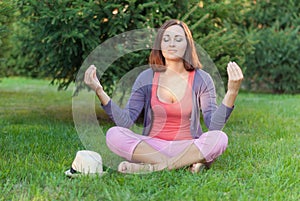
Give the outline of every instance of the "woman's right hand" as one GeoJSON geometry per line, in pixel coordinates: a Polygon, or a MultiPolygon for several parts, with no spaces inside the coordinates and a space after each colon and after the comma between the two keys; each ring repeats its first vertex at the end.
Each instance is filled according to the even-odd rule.
{"type": "Polygon", "coordinates": [[[99,79],[97,78],[96,71],[96,67],[93,65],[92,65],[85,71],[84,80],[85,84],[89,86],[91,89],[95,91],[102,105],[106,105],[110,101],[110,97],[105,93],[101,84],[100,83],[99,79]]]}
{"type": "Polygon", "coordinates": [[[100,83],[99,79],[97,78],[96,71],[96,67],[93,65],[91,65],[85,72],[84,80],[85,84],[89,86],[90,88],[96,92],[98,91],[96,90],[100,90],[103,91],[103,88],[101,84],[100,83]]]}

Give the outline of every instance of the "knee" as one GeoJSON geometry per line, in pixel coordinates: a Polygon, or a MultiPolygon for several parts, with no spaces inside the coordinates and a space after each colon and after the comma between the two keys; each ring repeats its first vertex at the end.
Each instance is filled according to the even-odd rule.
{"type": "Polygon", "coordinates": [[[226,150],[228,143],[228,139],[227,135],[223,131],[215,130],[213,131],[208,131],[204,137],[203,141],[200,147],[200,151],[201,151],[203,155],[206,160],[206,162],[211,162],[219,156],[226,150]]]}
{"type": "Polygon", "coordinates": [[[226,133],[222,131],[218,130],[213,130],[215,131],[209,131],[208,134],[209,136],[210,134],[211,138],[208,138],[212,140],[211,142],[213,146],[214,145],[218,150],[218,151],[223,153],[226,149],[228,145],[228,137],[226,133]]]}
{"type": "Polygon", "coordinates": [[[228,138],[227,134],[222,131],[218,131],[218,137],[219,141],[218,139],[220,146],[221,147],[225,150],[227,148],[228,142],[228,138]]]}
{"type": "Polygon", "coordinates": [[[109,128],[107,132],[106,133],[106,142],[108,146],[114,144],[116,144],[119,140],[120,134],[120,130],[123,128],[116,126],[109,128]]]}
{"type": "Polygon", "coordinates": [[[106,135],[106,140],[109,140],[115,138],[116,134],[118,133],[116,125],[115,127],[112,127],[107,130],[106,135]]]}
{"type": "Polygon", "coordinates": [[[215,131],[211,131],[213,132],[212,135],[214,136],[215,146],[217,150],[218,148],[218,152],[219,152],[223,153],[226,149],[228,145],[228,138],[227,134],[222,131],[217,130],[215,131]]]}

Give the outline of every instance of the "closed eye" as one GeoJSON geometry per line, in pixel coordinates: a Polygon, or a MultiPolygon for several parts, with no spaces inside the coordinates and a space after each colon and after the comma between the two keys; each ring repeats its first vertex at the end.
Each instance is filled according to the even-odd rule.
{"type": "MultiPolygon", "coordinates": [[[[183,37],[178,35],[176,35],[174,39],[176,42],[182,42],[183,41],[183,37]]],[[[164,35],[166,36],[163,36],[163,42],[169,42],[171,39],[172,38],[168,35],[164,35]]]]}
{"type": "Polygon", "coordinates": [[[181,36],[176,36],[175,38],[176,42],[180,42],[184,40],[183,39],[181,36]]]}
{"type": "Polygon", "coordinates": [[[164,42],[166,42],[170,41],[170,36],[164,36],[163,39],[164,42]]]}

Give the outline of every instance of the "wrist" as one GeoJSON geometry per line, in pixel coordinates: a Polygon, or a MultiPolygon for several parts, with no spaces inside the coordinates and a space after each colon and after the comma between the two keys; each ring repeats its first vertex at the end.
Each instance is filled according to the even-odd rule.
{"type": "Polygon", "coordinates": [[[95,91],[96,94],[100,101],[102,105],[107,105],[110,100],[110,97],[107,95],[103,89],[103,88],[101,85],[97,87],[95,91]]]}
{"type": "Polygon", "coordinates": [[[234,90],[228,90],[222,102],[224,105],[230,108],[232,108],[234,105],[234,103],[238,94],[238,91],[234,90]]]}
{"type": "Polygon", "coordinates": [[[232,90],[228,89],[227,94],[230,95],[237,96],[239,91],[237,90],[232,90]]]}
{"type": "Polygon", "coordinates": [[[101,86],[97,86],[95,90],[96,95],[100,96],[103,92],[103,87],[101,86]]]}

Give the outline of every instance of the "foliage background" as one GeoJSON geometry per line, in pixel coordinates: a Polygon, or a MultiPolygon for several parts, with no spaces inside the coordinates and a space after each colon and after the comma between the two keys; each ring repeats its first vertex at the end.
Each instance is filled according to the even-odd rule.
{"type": "MultiPolygon", "coordinates": [[[[297,55],[300,47],[299,42],[300,6],[296,0],[283,1],[279,0],[241,0],[237,1],[231,0],[207,0],[203,1],[195,0],[186,1],[174,0],[167,0],[162,2],[146,0],[116,0],[112,1],[92,0],[49,0],[45,1],[29,0],[16,0],[12,1],[4,0],[1,3],[0,33],[1,49],[0,55],[1,59],[0,67],[2,76],[20,75],[34,77],[44,77],[51,78],[52,84],[56,84],[59,89],[66,89],[75,79],[79,69],[89,53],[99,45],[110,38],[126,31],[144,28],[157,28],[167,19],[176,18],[184,21],[190,26],[195,40],[208,54],[216,65],[225,84],[227,80],[226,66],[229,61],[234,60],[242,67],[246,78],[244,89],[255,91],[266,91],[280,93],[300,93],[299,72],[300,61],[297,55]]],[[[102,77],[102,82],[107,92],[112,93],[116,83],[124,74],[135,67],[147,64],[149,50],[130,53],[115,61],[102,77]]]]}
{"type": "Polygon", "coordinates": [[[10,37],[9,37],[12,33],[12,25],[14,21],[14,16],[15,10],[13,4],[12,4],[7,0],[2,0],[4,1],[0,1],[0,76],[3,76],[6,69],[4,69],[4,68],[9,57],[9,53],[11,49],[11,44],[10,37]]]}
{"type": "Polygon", "coordinates": [[[300,36],[299,32],[300,26],[300,6],[299,1],[289,0],[288,1],[276,0],[272,1],[258,1],[258,4],[253,4],[253,8],[246,14],[245,29],[252,41],[256,41],[253,46],[255,50],[253,54],[246,55],[248,84],[248,88],[258,91],[263,85],[263,89],[278,93],[300,93],[300,60],[298,53],[300,50],[300,36]]]}

